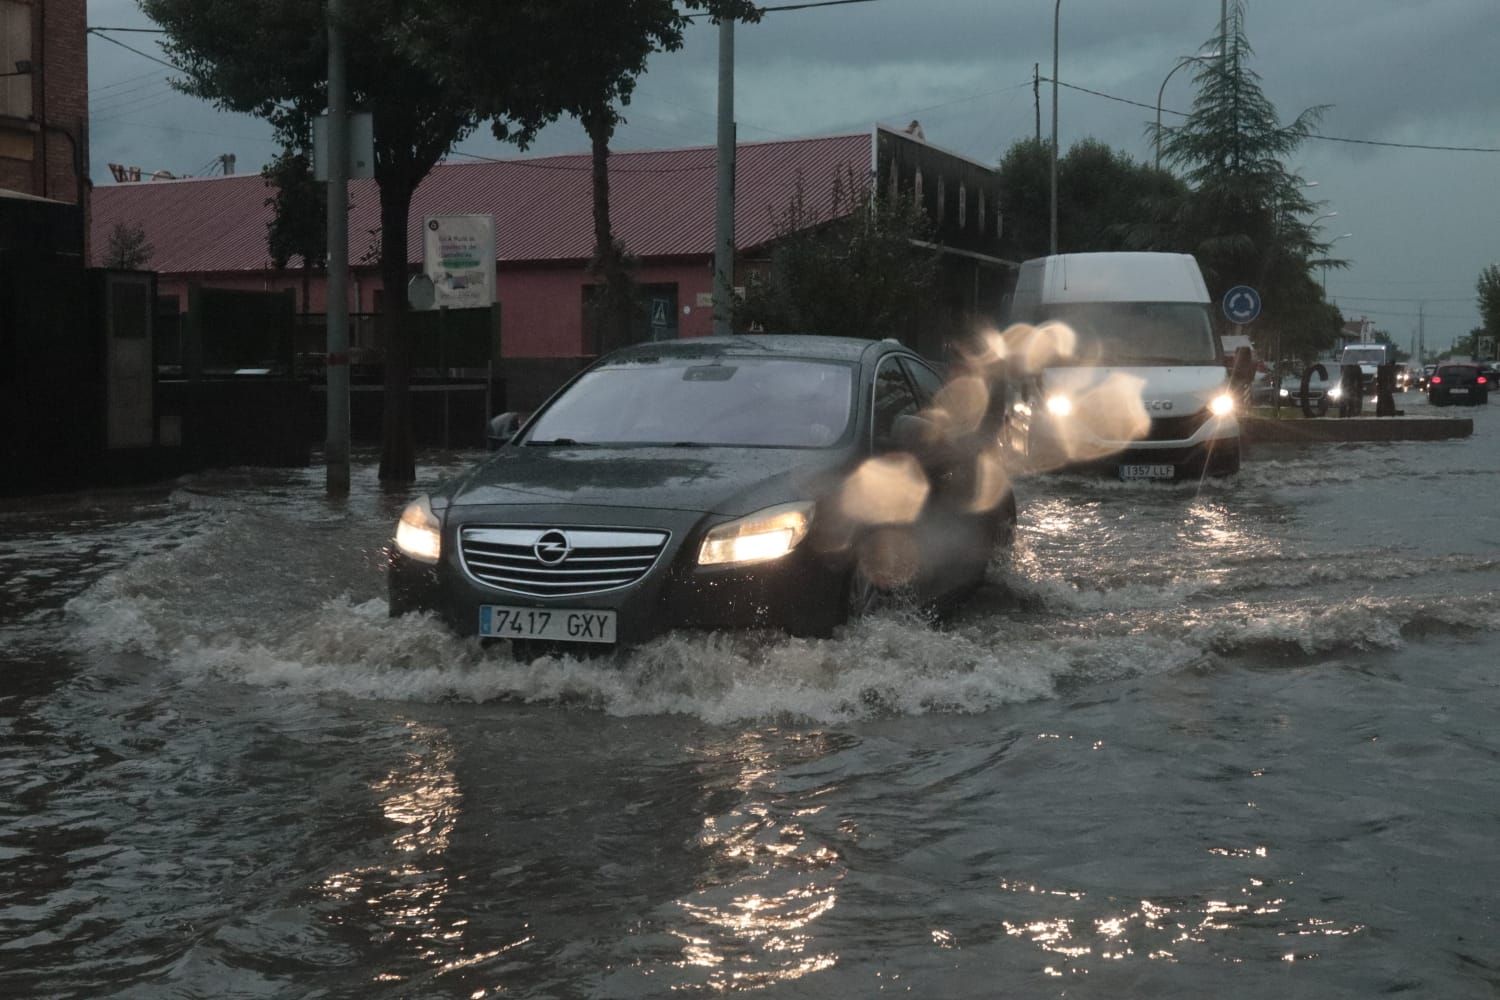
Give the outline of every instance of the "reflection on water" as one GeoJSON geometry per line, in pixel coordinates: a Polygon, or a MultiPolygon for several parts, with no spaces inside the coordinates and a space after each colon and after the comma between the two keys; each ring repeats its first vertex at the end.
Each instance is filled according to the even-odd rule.
{"type": "Polygon", "coordinates": [[[836,908],[845,868],[838,852],[809,833],[808,825],[822,814],[818,790],[803,790],[795,803],[783,802],[771,771],[781,738],[774,732],[745,733],[723,745],[706,748],[708,757],[730,757],[739,767],[732,783],[743,799],[727,813],[705,817],[697,841],[708,853],[704,869],[717,874],[713,881],[676,902],[669,934],[680,943],[680,959],[670,964],[693,981],[718,991],[761,987],[790,982],[835,966],[839,958],[832,949],[817,946],[816,924],[836,908]]]}

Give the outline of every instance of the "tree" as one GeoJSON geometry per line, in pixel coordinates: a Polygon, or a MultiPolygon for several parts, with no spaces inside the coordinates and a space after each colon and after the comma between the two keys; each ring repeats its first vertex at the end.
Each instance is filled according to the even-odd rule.
{"type": "Polygon", "coordinates": [[[273,208],[273,216],[267,225],[267,244],[273,266],[284,270],[294,256],[300,259],[302,275],[302,301],[304,317],[310,310],[310,282],[313,269],[326,267],[327,247],[327,185],[314,179],[311,156],[311,136],[305,133],[297,136],[296,145],[285,147],[277,158],[263,168],[262,175],[275,189],[265,203],[273,208]]]}
{"type": "Polygon", "coordinates": [[[751,275],[736,321],[771,331],[806,332],[855,337],[897,337],[910,343],[929,321],[938,267],[937,252],[919,245],[933,243],[933,225],[919,206],[905,199],[893,202],[878,197],[848,168],[834,179],[828,208],[821,210],[810,204],[800,179],[787,206],[777,215],[768,267],[751,275]]]}
{"type": "Polygon", "coordinates": [[[516,18],[474,18],[471,0],[432,0],[411,27],[409,43],[422,61],[438,67],[472,97],[480,114],[496,118],[495,135],[507,138],[505,115],[524,107],[535,120],[567,114],[579,119],[589,137],[592,157],[591,182],[595,247],[590,269],[600,283],[591,305],[600,353],[627,343],[638,299],[631,276],[629,251],[614,238],[610,213],[609,144],[651,54],[681,49],[691,10],[705,12],[716,21],[723,16],[754,23],[762,11],[749,0],[686,0],[685,9],[672,0],[555,0],[532,7],[525,34],[534,40],[527,52],[516,52],[516,18]],[[522,60],[546,53],[539,79],[515,73],[515,64],[496,54],[509,51],[522,60]]]}
{"type": "Polygon", "coordinates": [[[119,222],[115,224],[108,235],[102,266],[113,269],[132,270],[145,269],[154,254],[154,246],[148,242],[144,228],[140,224],[119,222]]]}
{"type": "Polygon", "coordinates": [[[1479,302],[1479,309],[1485,334],[1491,337],[1500,338],[1500,265],[1491,264],[1481,270],[1476,286],[1479,302]]]}
{"type": "Polygon", "coordinates": [[[1215,301],[1235,285],[1251,285],[1261,292],[1264,312],[1251,331],[1266,353],[1267,344],[1295,329],[1320,327],[1326,311],[1308,291],[1311,266],[1344,267],[1344,262],[1325,258],[1330,245],[1320,240],[1307,218],[1318,207],[1305,196],[1306,183],[1284,163],[1312,131],[1324,108],[1307,108],[1288,124],[1281,124],[1274,107],[1259,87],[1259,77],[1247,64],[1253,52],[1246,38],[1244,0],[1229,4],[1224,58],[1200,62],[1195,78],[1197,93],[1190,116],[1179,126],[1163,126],[1158,136],[1165,161],[1182,170],[1191,190],[1177,207],[1171,226],[1200,263],[1215,301]]]}
{"type": "MultiPolygon", "coordinates": [[[[1136,162],[1130,156],[1091,138],[1076,143],[1058,162],[1058,243],[1061,253],[1134,249],[1179,249],[1174,236],[1155,222],[1165,214],[1163,207],[1174,205],[1186,194],[1186,185],[1170,174],[1136,162]]],[[[1047,254],[1050,248],[1050,154],[1048,146],[1030,138],[1013,143],[1000,162],[1002,216],[1005,222],[1001,254],[1019,261],[1047,254]]]]}
{"type": "MultiPolygon", "coordinates": [[[[417,13],[409,0],[364,0],[344,18],[352,105],[372,108],[375,152],[374,170],[380,197],[383,304],[381,325],[385,349],[385,401],[380,479],[408,483],[416,477],[409,390],[409,347],[401,317],[406,308],[408,214],[413,191],[440,157],[476,127],[480,117],[466,96],[432,68],[407,59],[401,42],[407,18],[417,13]]],[[[224,109],[256,114],[271,121],[287,146],[312,112],[326,103],[327,37],[324,6],[304,0],[141,0],[142,9],[167,31],[166,50],[186,76],[175,85],[224,109]]]]}

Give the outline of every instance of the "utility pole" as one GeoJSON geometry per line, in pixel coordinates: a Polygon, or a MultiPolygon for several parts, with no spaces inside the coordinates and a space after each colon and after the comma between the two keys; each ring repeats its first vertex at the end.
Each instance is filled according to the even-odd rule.
{"type": "Polygon", "coordinates": [[[735,236],[734,231],[736,136],[734,117],[734,19],[726,15],[720,22],[719,33],[716,236],[714,262],[713,331],[718,337],[733,333],[733,307],[735,236]]]}
{"type": "Polygon", "coordinates": [[[1035,131],[1037,146],[1041,145],[1040,79],[1039,72],[1039,63],[1034,63],[1034,78],[1033,82],[1035,117],[1035,131]]]}
{"type": "Polygon", "coordinates": [[[349,155],[347,100],[348,96],[343,30],[341,24],[343,0],[327,0],[328,40],[328,145],[327,190],[326,417],[327,437],[325,447],[327,493],[331,496],[347,496],[350,489],[349,351],[347,285],[348,256],[347,237],[347,182],[349,155]]]}
{"type": "Polygon", "coordinates": [[[1058,33],[1060,21],[1060,8],[1061,0],[1056,0],[1054,14],[1052,89],[1052,125],[1050,167],[1050,253],[1054,255],[1058,254],[1058,204],[1057,181],[1058,137],[1058,33]]]}
{"type": "Polygon", "coordinates": [[[1227,77],[1229,69],[1229,58],[1227,42],[1227,6],[1228,0],[1221,0],[1220,41],[1221,73],[1227,77]]]}
{"type": "Polygon", "coordinates": [[[1425,365],[1425,323],[1424,314],[1425,302],[1418,302],[1418,336],[1419,358],[1420,363],[1425,365]]]}

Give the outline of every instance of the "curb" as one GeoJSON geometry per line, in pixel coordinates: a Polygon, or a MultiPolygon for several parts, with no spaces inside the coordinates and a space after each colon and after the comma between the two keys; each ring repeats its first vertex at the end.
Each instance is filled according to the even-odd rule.
{"type": "Polygon", "coordinates": [[[1243,415],[1239,420],[1242,433],[1250,443],[1379,442],[1412,441],[1429,441],[1468,437],[1473,434],[1473,420],[1469,418],[1448,418],[1408,416],[1398,417],[1331,417],[1297,420],[1279,420],[1243,415]]]}

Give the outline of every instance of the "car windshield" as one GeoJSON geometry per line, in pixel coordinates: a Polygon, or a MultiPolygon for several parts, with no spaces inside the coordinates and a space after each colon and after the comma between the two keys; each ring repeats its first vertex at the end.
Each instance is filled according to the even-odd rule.
{"type": "Polygon", "coordinates": [[[1342,362],[1348,364],[1380,365],[1385,363],[1387,353],[1385,347],[1372,347],[1370,348],[1346,348],[1342,357],[1342,362]]]}
{"type": "Polygon", "coordinates": [[[1047,320],[1066,322],[1078,337],[1071,363],[1139,365],[1189,364],[1197,365],[1222,364],[1222,357],[1205,305],[1191,303],[1132,302],[1056,304],[1048,309],[1047,320]]]}
{"type": "Polygon", "coordinates": [[[723,358],[705,363],[699,360],[659,360],[605,366],[586,373],[540,416],[524,441],[527,445],[582,444],[716,445],[817,448],[830,446],[844,436],[852,415],[853,368],[846,364],[795,359],[723,358]]]}

